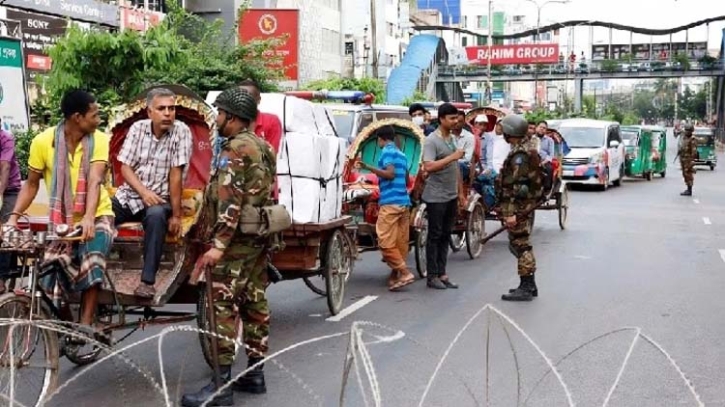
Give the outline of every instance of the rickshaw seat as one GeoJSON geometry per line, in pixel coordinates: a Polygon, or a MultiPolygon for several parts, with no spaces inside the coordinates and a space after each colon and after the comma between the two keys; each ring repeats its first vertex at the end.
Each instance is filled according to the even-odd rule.
{"type": "MultiPolygon", "coordinates": [[[[203,197],[203,191],[195,189],[184,189],[182,192],[182,216],[181,235],[185,236],[196,221],[203,197]]],[[[142,242],[144,237],[142,222],[129,222],[116,226],[117,236],[115,240],[121,242],[142,242]]],[[[166,242],[172,244],[178,243],[179,238],[167,235],[166,242]]],[[[108,187],[109,194],[114,195],[117,188],[113,187],[108,187]]]]}

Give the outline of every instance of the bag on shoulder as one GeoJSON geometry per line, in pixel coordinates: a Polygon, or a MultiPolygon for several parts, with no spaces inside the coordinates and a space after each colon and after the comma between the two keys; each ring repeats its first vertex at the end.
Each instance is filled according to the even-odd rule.
{"type": "Polygon", "coordinates": [[[255,207],[251,205],[245,205],[242,207],[239,228],[240,232],[246,235],[263,236],[267,236],[271,234],[278,233],[289,228],[293,224],[289,213],[283,205],[275,205],[259,207],[255,207]]]}

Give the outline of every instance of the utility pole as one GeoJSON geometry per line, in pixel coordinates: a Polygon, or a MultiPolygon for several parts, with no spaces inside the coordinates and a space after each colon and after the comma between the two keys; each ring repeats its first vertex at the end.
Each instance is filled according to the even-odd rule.
{"type": "Polygon", "coordinates": [[[493,0],[489,0],[488,5],[488,34],[487,43],[488,47],[487,70],[487,82],[488,104],[491,105],[492,103],[492,74],[491,70],[492,66],[492,32],[493,10],[493,0]]]}
{"type": "Polygon", "coordinates": [[[377,79],[379,78],[378,65],[377,37],[377,29],[376,6],[376,0],[370,0],[371,20],[371,30],[372,60],[372,74],[373,78],[377,79]]]}

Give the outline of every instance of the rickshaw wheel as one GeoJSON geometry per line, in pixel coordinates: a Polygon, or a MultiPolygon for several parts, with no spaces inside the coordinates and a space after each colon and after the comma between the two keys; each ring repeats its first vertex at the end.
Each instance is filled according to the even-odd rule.
{"type": "Polygon", "coordinates": [[[422,216],[420,229],[416,232],[415,241],[414,252],[416,265],[416,269],[421,279],[422,278],[427,278],[426,246],[428,231],[428,223],[427,212],[423,212],[422,216]]]}
{"type": "Polygon", "coordinates": [[[337,315],[340,311],[344,302],[345,286],[348,279],[352,271],[354,261],[352,247],[344,231],[339,229],[334,231],[325,246],[325,256],[323,266],[323,270],[326,286],[328,307],[332,315],[337,315]]]}
{"type": "Polygon", "coordinates": [[[482,251],[483,246],[480,241],[485,237],[485,218],[483,205],[478,201],[474,206],[473,210],[470,213],[467,221],[467,225],[465,233],[465,237],[468,254],[471,259],[475,259],[479,257],[482,251]]]}
{"type": "Polygon", "coordinates": [[[559,225],[561,230],[565,230],[568,217],[568,204],[569,202],[568,191],[565,187],[563,191],[557,194],[556,198],[556,202],[558,213],[558,217],[559,225]]]}
{"type": "MultiPolygon", "coordinates": [[[[207,300],[205,283],[200,283],[199,288],[199,294],[197,302],[197,328],[206,332],[212,332],[211,328],[209,324],[207,306],[207,300]]],[[[200,331],[199,337],[202,353],[205,361],[210,368],[214,369],[214,363],[211,350],[211,335],[200,331]]],[[[236,338],[240,339],[241,325],[242,321],[237,314],[235,332],[236,338]]]]}
{"type": "Polygon", "coordinates": [[[452,253],[456,253],[462,250],[465,245],[466,247],[467,243],[465,234],[451,234],[449,243],[452,253]]]}
{"type": "MultiPolygon", "coordinates": [[[[15,373],[14,381],[16,402],[20,402],[26,405],[43,405],[48,396],[57,388],[59,376],[59,345],[57,332],[46,328],[38,328],[33,325],[17,325],[10,336],[9,325],[4,325],[6,333],[0,336],[3,340],[2,351],[0,358],[3,368],[9,370],[10,356],[8,338],[18,338],[23,342],[12,345],[17,352],[24,352],[19,356],[15,356],[15,373]],[[38,342],[43,339],[43,349],[44,367],[41,382],[41,387],[36,396],[35,392],[29,396],[30,400],[20,394],[27,386],[24,372],[38,371],[38,369],[26,369],[28,363],[41,364],[37,362],[28,361],[35,353],[38,342]],[[38,329],[34,334],[29,333],[32,328],[38,329]]],[[[29,297],[6,293],[0,297],[0,318],[28,319],[31,315],[31,302],[29,297]],[[13,309],[22,313],[19,316],[13,309]]],[[[52,321],[45,308],[41,307],[38,314],[32,315],[33,319],[40,321],[52,321]]],[[[0,380],[0,384],[4,388],[10,385],[9,377],[0,380]]]]}
{"type": "Polygon", "coordinates": [[[303,281],[308,288],[315,293],[321,296],[325,297],[327,296],[327,292],[324,284],[324,280],[322,276],[317,276],[313,277],[303,277],[303,281]],[[320,283],[322,283],[322,287],[319,287],[311,278],[321,278],[320,283]]]}

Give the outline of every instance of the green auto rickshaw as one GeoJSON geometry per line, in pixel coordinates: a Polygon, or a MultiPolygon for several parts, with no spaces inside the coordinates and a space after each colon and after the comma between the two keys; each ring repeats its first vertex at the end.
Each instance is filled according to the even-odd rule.
{"type": "Polygon", "coordinates": [[[625,175],[629,177],[642,177],[648,180],[652,180],[652,131],[646,127],[640,126],[621,126],[620,132],[625,148],[625,175]]]}
{"type": "Polygon", "coordinates": [[[667,143],[666,129],[658,126],[644,126],[644,128],[652,132],[652,146],[651,163],[652,167],[651,172],[655,174],[659,174],[663,179],[666,175],[667,163],[666,157],[667,143]]]}
{"type": "Polygon", "coordinates": [[[709,166],[711,170],[714,170],[717,164],[717,157],[715,145],[715,136],[714,129],[706,127],[696,127],[694,131],[694,136],[698,142],[698,155],[695,161],[695,166],[709,166]]]}

